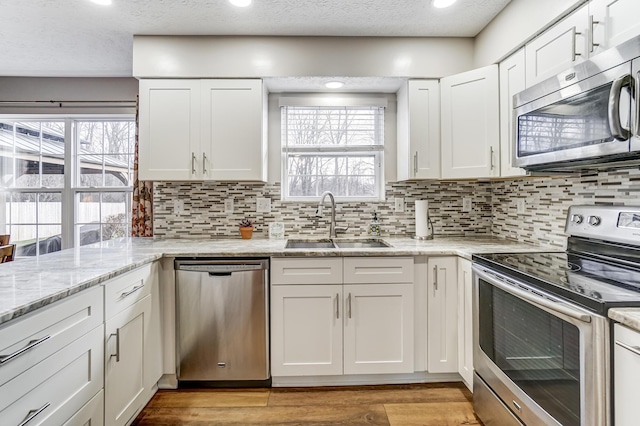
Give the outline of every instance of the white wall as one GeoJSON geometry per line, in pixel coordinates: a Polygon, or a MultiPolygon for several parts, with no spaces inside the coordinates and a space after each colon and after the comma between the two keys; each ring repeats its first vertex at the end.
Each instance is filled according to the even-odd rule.
{"type": "Polygon", "coordinates": [[[471,69],[473,64],[473,38],[349,37],[313,37],[195,36],[134,36],[133,75],[139,78],[243,78],[299,76],[392,77],[408,77],[437,78],[471,69]]]}
{"type": "MultiPolygon", "coordinates": [[[[336,93],[275,93],[269,95],[268,110],[268,182],[272,183],[281,181],[281,165],[282,156],[281,141],[281,116],[279,103],[280,97],[295,98],[307,98],[311,97],[320,98],[336,97],[336,93]]],[[[344,97],[356,96],[360,99],[369,98],[384,98],[388,101],[385,109],[384,128],[384,166],[385,182],[396,181],[396,139],[397,103],[395,94],[345,94],[344,97]]]]}
{"type": "Polygon", "coordinates": [[[570,11],[588,0],[512,0],[478,35],[475,39],[474,58],[474,69],[499,62],[526,42],[553,24],[570,11]]]}

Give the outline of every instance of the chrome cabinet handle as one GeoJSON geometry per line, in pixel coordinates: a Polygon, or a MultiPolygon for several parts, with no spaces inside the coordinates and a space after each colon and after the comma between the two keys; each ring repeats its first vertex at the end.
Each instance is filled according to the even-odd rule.
{"type": "Polygon", "coordinates": [[[417,176],[418,170],[418,152],[416,151],[414,155],[414,176],[417,176]]]}
{"type": "Polygon", "coordinates": [[[206,166],[207,158],[206,154],[207,153],[203,152],[203,174],[206,174],[207,172],[206,166]]]}
{"type": "Polygon", "coordinates": [[[633,131],[636,136],[640,135],[640,103],[638,102],[640,99],[640,70],[636,74],[635,82],[634,80],[632,90],[633,97],[635,101],[635,117],[633,125],[633,131]]]}
{"type": "Polygon", "coordinates": [[[115,354],[111,354],[110,357],[111,358],[115,356],[116,358],[116,362],[120,362],[120,328],[116,328],[116,333],[112,334],[110,334],[110,337],[115,336],[116,338],[116,352],[115,354]]]}
{"type": "Polygon", "coordinates": [[[348,318],[351,319],[352,317],[352,312],[351,297],[351,293],[349,293],[348,298],[348,318]]]}
{"type": "Polygon", "coordinates": [[[637,347],[631,346],[617,340],[616,339],[615,344],[631,352],[636,355],[640,356],[640,347],[637,347]]]}
{"type": "Polygon", "coordinates": [[[575,62],[577,57],[582,55],[583,54],[577,52],[577,44],[576,37],[583,34],[581,32],[577,32],[574,26],[573,30],[572,45],[572,62],[575,62]]]}
{"type": "Polygon", "coordinates": [[[336,293],[336,319],[339,319],[339,293],[336,293]]]}
{"type": "Polygon", "coordinates": [[[437,289],[438,291],[437,266],[434,266],[433,270],[434,280],[434,296],[435,296],[437,289]]]}
{"type": "Polygon", "coordinates": [[[494,149],[492,145],[490,148],[490,169],[493,170],[494,170],[495,165],[494,162],[494,149]]]}
{"type": "Polygon", "coordinates": [[[600,24],[600,21],[595,21],[593,15],[589,15],[589,38],[590,52],[592,53],[594,52],[594,48],[600,46],[600,44],[598,43],[594,43],[594,25],[599,24],[600,24]]]}
{"type": "Polygon", "coordinates": [[[24,426],[26,425],[37,416],[47,408],[50,406],[50,403],[47,403],[38,409],[34,409],[29,411],[26,417],[22,422],[17,425],[19,426],[24,426]]]}
{"type": "Polygon", "coordinates": [[[194,174],[196,173],[196,169],[195,165],[196,157],[194,152],[192,152],[192,174],[194,174]]]}
{"type": "Polygon", "coordinates": [[[625,141],[629,139],[630,135],[630,131],[622,126],[620,115],[620,98],[623,87],[631,87],[631,92],[634,93],[634,81],[631,75],[627,74],[615,80],[610,89],[608,109],[608,118],[610,130],[614,139],[621,141],[625,141]]]}
{"type": "Polygon", "coordinates": [[[131,290],[121,293],[120,298],[121,299],[125,298],[130,295],[144,288],[144,284],[139,284],[141,285],[134,286],[131,290]]]}
{"type": "Polygon", "coordinates": [[[10,354],[6,355],[0,355],[0,365],[4,364],[39,345],[50,338],[52,336],[48,335],[39,339],[35,339],[28,342],[26,346],[10,354]]]}

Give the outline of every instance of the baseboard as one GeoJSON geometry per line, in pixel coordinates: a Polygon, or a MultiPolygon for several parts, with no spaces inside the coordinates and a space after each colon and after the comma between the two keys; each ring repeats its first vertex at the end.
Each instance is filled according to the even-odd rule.
{"type": "Polygon", "coordinates": [[[372,385],[395,384],[433,383],[440,382],[462,382],[461,376],[456,373],[423,373],[396,374],[356,375],[324,376],[272,377],[272,387],[304,387],[327,386],[349,386],[372,385]]]}
{"type": "Polygon", "coordinates": [[[161,389],[177,389],[178,387],[178,383],[177,376],[174,374],[165,374],[159,379],[158,384],[158,388],[161,389]]]}

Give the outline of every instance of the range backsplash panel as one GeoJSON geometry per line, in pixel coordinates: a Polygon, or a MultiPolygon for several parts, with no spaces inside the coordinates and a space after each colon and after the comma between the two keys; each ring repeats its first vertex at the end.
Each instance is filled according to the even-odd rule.
{"type": "MultiPolygon", "coordinates": [[[[159,238],[200,238],[229,236],[234,237],[239,236],[238,223],[244,216],[257,222],[256,236],[268,236],[268,223],[273,222],[285,222],[285,236],[329,236],[330,205],[327,198],[323,218],[315,218],[315,212],[319,199],[313,202],[284,202],[280,200],[280,184],[205,182],[155,182],[154,187],[154,237],[159,238]],[[271,198],[271,213],[256,213],[256,198],[271,198]],[[230,214],[224,212],[224,200],[230,198],[234,199],[234,212],[230,214]],[[174,203],[177,199],[184,202],[184,211],[180,214],[175,214],[174,203]]],[[[338,227],[351,226],[343,236],[365,236],[374,210],[378,212],[382,236],[415,234],[414,203],[416,199],[427,199],[436,235],[460,236],[467,235],[491,235],[491,182],[401,182],[387,184],[385,202],[337,202],[336,219],[338,227]],[[397,196],[405,199],[405,212],[394,211],[394,200],[397,196]],[[462,212],[463,198],[470,198],[472,202],[472,212],[462,212]]]]}

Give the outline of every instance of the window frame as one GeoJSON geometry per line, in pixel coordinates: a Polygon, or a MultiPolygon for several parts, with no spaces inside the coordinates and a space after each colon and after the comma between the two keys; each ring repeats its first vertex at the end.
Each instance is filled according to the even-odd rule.
{"type": "Polygon", "coordinates": [[[311,97],[307,99],[285,98],[280,98],[280,123],[281,135],[280,139],[281,161],[281,200],[285,202],[316,202],[321,194],[305,197],[289,195],[289,169],[288,160],[291,155],[300,154],[305,155],[347,157],[352,156],[374,156],[374,186],[377,194],[373,196],[333,195],[337,201],[348,202],[376,202],[385,201],[385,187],[384,164],[385,138],[386,100],[355,96],[356,101],[350,100],[328,105],[322,98],[311,97]],[[287,123],[289,107],[338,109],[363,107],[380,108],[379,121],[375,126],[377,139],[381,143],[370,145],[331,145],[291,146],[287,145],[287,123]]]}

